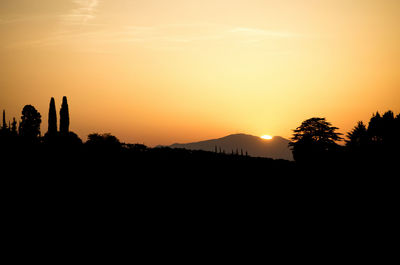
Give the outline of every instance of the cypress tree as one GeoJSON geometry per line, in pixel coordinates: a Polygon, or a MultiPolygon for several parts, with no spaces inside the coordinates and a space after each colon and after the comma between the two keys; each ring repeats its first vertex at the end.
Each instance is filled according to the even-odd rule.
{"type": "Polygon", "coordinates": [[[3,110],[3,122],[2,129],[5,130],[7,129],[7,126],[5,116],[5,110],[3,110]]]}
{"type": "Polygon", "coordinates": [[[13,121],[11,125],[11,132],[13,135],[17,135],[17,123],[15,118],[14,116],[13,121]]]}
{"type": "Polygon", "coordinates": [[[48,116],[48,134],[51,135],[55,135],[57,132],[57,119],[56,112],[55,101],[53,97],[52,97],[50,101],[49,111],[48,116]]]}
{"type": "Polygon", "coordinates": [[[66,96],[64,96],[63,99],[60,111],[60,133],[65,134],[67,134],[69,131],[69,112],[67,100],[66,96]]]}

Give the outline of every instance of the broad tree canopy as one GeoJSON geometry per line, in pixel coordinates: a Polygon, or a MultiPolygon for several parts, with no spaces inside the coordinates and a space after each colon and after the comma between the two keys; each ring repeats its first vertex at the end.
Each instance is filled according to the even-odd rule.
{"type": "Polygon", "coordinates": [[[327,122],[325,118],[314,117],[310,119],[303,121],[301,125],[294,130],[294,133],[289,144],[292,147],[294,159],[297,161],[307,161],[318,160],[325,156],[330,151],[334,150],[337,146],[336,142],[342,140],[341,133],[337,133],[336,130],[339,128],[331,126],[331,123],[327,122]]]}

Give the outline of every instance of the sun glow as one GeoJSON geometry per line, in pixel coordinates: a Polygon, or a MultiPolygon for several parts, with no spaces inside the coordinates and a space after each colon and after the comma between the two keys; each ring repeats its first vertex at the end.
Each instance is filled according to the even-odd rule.
{"type": "Polygon", "coordinates": [[[273,137],[269,135],[264,135],[260,137],[263,139],[266,140],[271,140],[273,137]]]}

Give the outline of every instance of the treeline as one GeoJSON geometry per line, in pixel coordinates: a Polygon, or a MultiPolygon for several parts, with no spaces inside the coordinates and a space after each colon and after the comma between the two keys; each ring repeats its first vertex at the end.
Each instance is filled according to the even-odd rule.
{"type": "Polygon", "coordinates": [[[47,132],[42,136],[40,129],[42,118],[41,114],[31,105],[24,106],[20,120],[13,119],[7,122],[5,110],[3,113],[3,120],[0,132],[0,145],[1,155],[16,161],[23,159],[36,159],[57,161],[88,161],[101,167],[101,164],[124,162],[128,164],[132,162],[154,164],[161,162],[182,166],[187,162],[194,162],[204,165],[208,163],[226,163],[227,167],[239,165],[246,166],[250,163],[257,168],[265,166],[291,169],[295,166],[306,168],[325,166],[340,168],[345,167],[378,166],[382,164],[394,164],[399,161],[400,139],[400,114],[395,115],[392,111],[387,111],[382,115],[377,112],[373,114],[367,125],[361,121],[357,123],[353,129],[345,135],[337,132],[338,128],[333,126],[323,118],[315,117],[302,122],[300,126],[295,129],[290,143],[296,163],[282,160],[276,160],[250,157],[242,151],[230,154],[226,154],[216,147],[214,152],[196,151],[180,149],[162,148],[149,148],[142,144],[128,144],[120,142],[118,138],[110,134],[91,133],[84,143],[77,134],[69,130],[70,123],[69,110],[67,98],[63,97],[58,120],[55,99],[51,98],[49,106],[47,132]]]}
{"type": "MultiPolygon", "coordinates": [[[[179,149],[172,151],[172,149],[167,147],[157,148],[149,148],[142,144],[129,144],[123,143],[115,136],[108,133],[103,134],[95,133],[89,134],[85,142],[81,140],[77,134],[69,130],[70,120],[67,97],[63,96],[62,103],[59,112],[59,124],[58,121],[55,99],[52,97],[49,104],[47,132],[43,136],[40,130],[42,121],[42,116],[33,105],[27,105],[23,107],[21,117],[18,123],[14,116],[12,123],[7,121],[5,109],[3,112],[3,123],[0,129],[0,145],[4,151],[6,150],[35,149],[50,149],[54,152],[56,150],[70,150],[81,151],[84,149],[103,154],[117,152],[136,151],[141,153],[148,152],[154,149],[154,153],[170,152],[175,154],[180,153],[189,156],[204,156],[204,154],[209,154],[212,152],[195,151],[179,149]]],[[[233,150],[229,157],[250,157],[242,150],[236,150],[236,154],[233,150]]],[[[215,153],[220,157],[229,155],[226,153],[216,149],[215,153]]]]}
{"type": "Polygon", "coordinates": [[[292,162],[284,160],[276,160],[265,158],[255,158],[248,156],[244,151],[233,153],[199,151],[162,147],[150,148],[142,144],[129,144],[121,142],[116,136],[107,133],[103,134],[95,133],[89,134],[86,141],[82,141],[77,134],[69,130],[70,120],[67,97],[63,97],[61,109],[57,112],[54,98],[51,98],[49,106],[47,131],[43,136],[40,130],[40,126],[42,122],[42,116],[32,105],[26,105],[23,109],[19,123],[14,117],[12,123],[7,125],[6,112],[3,110],[3,125],[0,131],[0,152],[9,162],[27,164],[31,167],[42,168],[51,168],[55,171],[64,170],[59,174],[74,169],[78,172],[82,169],[99,174],[106,172],[110,174],[132,172],[145,169],[148,173],[154,171],[181,172],[185,172],[189,174],[191,170],[199,171],[203,170],[207,171],[214,167],[219,167],[220,172],[234,172],[240,169],[253,168],[245,172],[254,171],[268,165],[269,169],[290,170],[294,167],[292,162]]]}
{"type": "Polygon", "coordinates": [[[40,152],[40,154],[46,153],[69,154],[73,153],[76,155],[85,151],[103,154],[117,152],[121,152],[124,150],[135,150],[142,152],[148,149],[145,145],[137,144],[125,144],[120,142],[118,138],[110,134],[101,134],[95,133],[88,135],[86,142],[82,141],[76,133],[69,130],[70,122],[69,109],[67,97],[63,96],[62,103],[59,112],[59,119],[58,121],[55,99],[52,97],[49,104],[47,132],[42,136],[41,130],[42,116],[33,105],[27,105],[23,107],[21,117],[19,121],[14,117],[12,122],[7,122],[5,109],[3,112],[3,121],[0,130],[0,145],[2,154],[20,154],[31,151],[40,152]]]}
{"type": "Polygon", "coordinates": [[[82,144],[82,140],[73,132],[69,131],[69,112],[67,98],[63,97],[62,105],[59,112],[60,116],[59,129],[57,126],[57,117],[54,97],[51,98],[48,116],[48,131],[42,136],[40,129],[42,121],[42,116],[33,105],[27,105],[23,107],[21,117],[18,123],[15,117],[13,118],[13,122],[7,126],[5,109],[3,112],[3,122],[0,131],[0,143],[2,148],[15,149],[26,147],[27,148],[32,148],[41,145],[55,145],[59,144],[70,145],[77,145],[82,144]]]}
{"type": "Polygon", "coordinates": [[[393,166],[399,162],[400,157],[399,153],[400,149],[400,114],[395,115],[390,109],[382,115],[378,112],[372,115],[367,125],[360,120],[352,130],[345,135],[337,132],[338,128],[333,126],[323,118],[318,117],[309,119],[303,122],[300,126],[295,129],[290,143],[295,161],[299,164],[309,166],[313,164],[326,165],[364,166],[372,168],[380,166],[384,164],[393,166]]]}

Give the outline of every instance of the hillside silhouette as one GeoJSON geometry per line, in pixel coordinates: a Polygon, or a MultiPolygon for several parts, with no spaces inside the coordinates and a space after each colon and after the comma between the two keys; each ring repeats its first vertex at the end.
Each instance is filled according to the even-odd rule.
{"type": "MultiPolygon", "coordinates": [[[[359,123],[349,134],[348,142],[344,147],[336,142],[340,137],[335,128],[323,118],[312,118],[303,122],[295,131],[289,147],[296,153],[295,161],[251,156],[241,149],[220,151],[217,142],[221,145],[241,142],[249,147],[262,139],[247,135],[232,135],[211,141],[210,151],[165,147],[151,148],[141,144],[121,142],[118,137],[110,134],[91,133],[84,141],[68,128],[74,119],[70,117],[66,97],[59,112],[55,100],[50,100],[48,129],[44,135],[40,132],[41,114],[31,105],[24,106],[18,127],[17,119],[7,122],[7,112],[3,111],[3,123],[0,133],[0,176],[5,191],[4,195],[13,211],[11,217],[16,212],[22,212],[25,216],[39,214],[44,216],[61,210],[60,219],[65,218],[65,209],[79,216],[96,211],[103,214],[105,208],[111,210],[111,214],[107,214],[106,221],[115,217],[114,212],[132,217],[132,222],[143,217],[145,223],[156,227],[171,215],[197,219],[206,216],[213,218],[230,210],[235,220],[246,220],[250,216],[259,215],[266,219],[252,218],[268,223],[270,217],[277,216],[276,223],[290,227],[293,222],[293,215],[299,216],[306,215],[332,219],[332,210],[345,212],[346,218],[360,208],[360,199],[369,211],[375,204],[381,209],[389,208],[386,203],[396,201],[398,182],[399,140],[398,135],[400,116],[392,113],[381,115],[375,114],[367,126],[359,123]],[[31,212],[20,211],[28,207],[31,212]]],[[[24,223],[25,218],[18,218],[19,222],[24,223]]],[[[287,143],[285,139],[275,138],[287,143]]]]}
{"type": "Polygon", "coordinates": [[[276,136],[269,140],[262,139],[256,136],[245,134],[233,134],[221,138],[196,142],[181,144],[178,143],[168,146],[172,148],[182,148],[192,150],[199,150],[231,154],[246,154],[253,157],[262,157],[276,159],[283,159],[292,161],[293,159],[292,153],[288,145],[290,141],[282,137],[276,136]]]}

